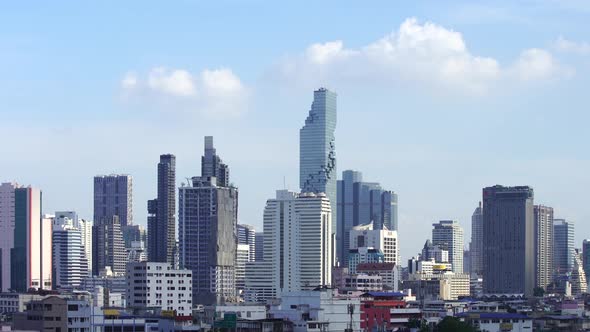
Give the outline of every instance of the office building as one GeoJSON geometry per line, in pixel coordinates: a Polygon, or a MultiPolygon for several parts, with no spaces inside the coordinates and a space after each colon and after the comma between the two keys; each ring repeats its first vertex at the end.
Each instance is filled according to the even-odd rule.
{"type": "Polygon", "coordinates": [[[255,261],[261,261],[263,260],[264,242],[264,233],[262,232],[256,232],[255,235],[255,261]]]}
{"type": "Polygon", "coordinates": [[[432,243],[440,248],[448,251],[449,261],[452,264],[453,272],[458,273],[463,273],[463,252],[464,248],[463,243],[463,229],[456,220],[442,220],[437,223],[433,224],[432,237],[432,243]]]}
{"type": "Polygon", "coordinates": [[[2,183],[0,186],[0,291],[5,292],[11,288],[11,252],[14,247],[15,206],[15,189],[20,187],[17,183],[2,183]]]}
{"type": "Polygon", "coordinates": [[[483,215],[482,204],[483,203],[479,202],[479,206],[475,209],[472,215],[471,232],[471,241],[469,246],[470,260],[470,269],[471,273],[479,276],[483,275],[483,215]]]}
{"type": "Polygon", "coordinates": [[[527,186],[506,187],[498,185],[491,187],[483,188],[483,266],[484,270],[483,279],[484,293],[511,293],[515,294],[522,293],[528,296],[532,295],[535,282],[534,215],[533,201],[534,197],[533,189],[527,186]]]}
{"type": "Polygon", "coordinates": [[[303,290],[310,290],[316,287],[330,285],[333,262],[331,227],[331,206],[325,194],[304,193],[299,194],[285,190],[277,190],[276,198],[267,200],[264,212],[264,230],[265,238],[264,261],[272,264],[273,286],[277,294],[284,292],[303,290]]]}
{"type": "Polygon", "coordinates": [[[133,183],[131,175],[121,174],[113,174],[111,175],[100,175],[94,177],[94,220],[101,220],[105,218],[111,218],[114,216],[118,216],[122,227],[133,223],[133,210],[132,195],[133,183]]]}
{"type": "Polygon", "coordinates": [[[249,257],[247,261],[252,262],[256,260],[256,234],[254,226],[242,224],[238,224],[238,229],[237,227],[238,235],[238,244],[243,244],[249,246],[249,257]]]}
{"type": "Polygon", "coordinates": [[[379,230],[384,225],[386,229],[397,231],[398,217],[398,197],[393,191],[389,191],[382,189],[379,183],[363,182],[362,173],[354,170],[345,170],[342,174],[342,180],[337,181],[337,221],[338,225],[337,244],[338,259],[341,265],[345,265],[347,261],[348,250],[350,249],[349,239],[350,231],[354,226],[368,224],[374,222],[379,230]]]}
{"type": "Polygon", "coordinates": [[[218,186],[223,187],[230,187],[229,176],[229,169],[228,165],[224,164],[220,157],[216,154],[216,150],[213,143],[213,136],[205,136],[204,140],[205,144],[204,154],[201,160],[201,176],[205,178],[216,177],[218,186]]]}
{"type": "Polygon", "coordinates": [[[357,274],[357,267],[359,264],[370,263],[384,263],[384,254],[380,250],[370,247],[361,247],[354,249],[350,249],[349,255],[348,268],[350,274],[357,274]]]}
{"type": "Polygon", "coordinates": [[[571,272],[573,268],[575,247],[574,246],[574,223],[570,221],[566,221],[565,219],[554,219],[553,230],[553,260],[554,264],[553,269],[555,274],[558,276],[564,275],[571,272]]]}
{"type": "Polygon", "coordinates": [[[175,194],[176,186],[175,163],[175,156],[170,154],[160,155],[160,159],[157,170],[157,199],[148,201],[148,259],[152,262],[163,262],[174,263],[175,233],[176,195],[175,194]]]}
{"type": "Polygon", "coordinates": [[[121,275],[125,272],[125,268],[127,257],[120,225],[117,215],[111,217],[95,221],[92,232],[93,255],[93,265],[92,270],[95,275],[105,268],[110,268],[115,275],[121,275]]]}
{"type": "Polygon", "coordinates": [[[237,247],[236,259],[235,270],[235,283],[236,289],[240,295],[243,293],[245,286],[246,263],[251,262],[250,257],[250,246],[247,244],[238,244],[237,247]]]}
{"type": "Polygon", "coordinates": [[[534,208],[535,244],[535,287],[540,287],[544,289],[552,281],[553,269],[553,208],[541,205],[535,205],[534,208]]]}
{"type": "Polygon", "coordinates": [[[66,222],[58,225],[54,225],[53,234],[53,277],[54,287],[58,289],[74,289],[80,287],[83,279],[88,276],[88,264],[82,241],[82,234],[80,230],[74,227],[71,223],[66,222]]]}
{"type": "Polygon", "coordinates": [[[434,260],[435,262],[444,263],[449,263],[449,251],[440,247],[442,246],[432,244],[432,240],[427,240],[422,250],[421,254],[420,259],[424,261],[434,260]]]}
{"type": "Polygon", "coordinates": [[[92,244],[92,235],[93,221],[82,219],[78,219],[78,229],[80,230],[82,239],[82,246],[83,246],[88,267],[88,274],[93,276],[92,265],[93,267],[92,244]]]}
{"type": "Polygon", "coordinates": [[[52,283],[52,218],[48,216],[42,216],[42,191],[28,186],[27,188],[16,188],[14,194],[15,216],[14,239],[14,246],[11,252],[11,289],[20,292],[26,292],[29,288],[44,289],[52,289],[52,283]]]}
{"type": "Polygon", "coordinates": [[[363,247],[371,247],[380,251],[384,254],[384,262],[398,264],[399,252],[397,231],[388,230],[383,228],[381,229],[374,228],[374,223],[369,223],[369,224],[354,226],[350,232],[350,249],[357,249],[363,247]]]}
{"type": "Polygon", "coordinates": [[[581,253],[575,248],[574,255],[574,262],[570,278],[571,282],[571,292],[574,296],[583,294],[587,293],[588,284],[586,275],[583,268],[581,253]]]}
{"type": "Polygon", "coordinates": [[[335,133],[337,118],[337,94],[324,88],[318,90],[314,91],[314,99],[304,125],[300,131],[300,179],[300,187],[302,193],[325,193],[331,204],[332,218],[332,233],[335,238],[336,234],[337,202],[336,195],[337,177],[335,143],[335,133]]]}
{"type": "Polygon", "coordinates": [[[127,287],[126,294],[128,306],[136,309],[147,308],[159,308],[163,311],[174,312],[177,317],[192,317],[192,271],[184,269],[174,269],[169,263],[142,262],[137,263],[129,263],[127,266],[127,287]]]}
{"type": "Polygon", "coordinates": [[[587,277],[590,276],[590,239],[586,239],[583,241],[582,256],[582,262],[583,268],[587,277]]]}

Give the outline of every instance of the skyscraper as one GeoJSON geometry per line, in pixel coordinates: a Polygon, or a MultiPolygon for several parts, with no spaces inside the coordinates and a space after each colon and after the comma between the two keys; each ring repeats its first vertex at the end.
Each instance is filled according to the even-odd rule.
{"type": "Polygon", "coordinates": [[[452,265],[452,271],[455,273],[463,273],[463,256],[464,252],[463,241],[463,229],[456,220],[442,220],[437,223],[433,224],[432,237],[432,241],[433,245],[437,246],[444,250],[447,250],[449,254],[449,261],[452,265]]]}
{"type": "Polygon", "coordinates": [[[255,261],[263,261],[264,243],[264,233],[262,232],[256,232],[255,237],[255,261]]]}
{"type": "Polygon", "coordinates": [[[82,242],[82,232],[74,226],[72,222],[66,223],[54,226],[53,233],[53,276],[54,286],[59,289],[64,288],[76,288],[80,286],[83,278],[88,277],[88,263],[82,242]]]}
{"type": "Polygon", "coordinates": [[[582,258],[582,263],[585,274],[589,279],[590,277],[590,239],[585,239],[583,242],[583,246],[582,251],[583,249],[582,258]]]}
{"type": "Polygon", "coordinates": [[[273,285],[278,294],[291,291],[311,290],[318,286],[331,285],[331,271],[333,264],[331,225],[331,207],[325,194],[303,193],[299,194],[285,190],[277,190],[276,198],[267,200],[264,212],[264,223],[265,245],[264,261],[272,264],[273,285]]]}
{"type": "Polygon", "coordinates": [[[92,269],[93,264],[92,249],[92,233],[93,221],[82,219],[78,219],[78,228],[81,232],[82,239],[82,243],[87,261],[88,269],[88,273],[90,276],[94,275],[92,269]]]}
{"type": "Polygon", "coordinates": [[[41,215],[42,207],[42,191],[28,186],[27,188],[16,188],[14,194],[15,217],[14,238],[14,246],[11,252],[11,288],[18,292],[25,292],[30,288],[51,289],[52,285],[52,220],[41,215]]]}
{"type": "Polygon", "coordinates": [[[483,287],[485,293],[523,293],[528,296],[532,295],[535,282],[534,230],[533,189],[527,186],[506,187],[498,185],[491,187],[483,188],[483,287]]]}
{"type": "Polygon", "coordinates": [[[554,219],[553,238],[553,254],[554,264],[553,268],[556,275],[563,275],[572,271],[574,262],[574,255],[575,251],[574,242],[574,223],[570,221],[566,221],[565,219],[554,219]]]}
{"type": "Polygon", "coordinates": [[[213,136],[205,136],[205,147],[204,154],[201,160],[201,168],[202,172],[201,176],[206,178],[211,177],[216,177],[218,186],[223,187],[229,187],[229,167],[223,163],[220,157],[216,154],[216,150],[213,143],[213,136]]]}
{"type": "Polygon", "coordinates": [[[94,177],[94,220],[99,220],[105,218],[110,218],[114,216],[118,216],[122,227],[133,223],[132,184],[132,177],[128,175],[111,174],[113,175],[100,175],[94,177]]]}
{"type": "Polygon", "coordinates": [[[481,201],[478,207],[474,211],[472,216],[471,240],[469,253],[470,255],[470,262],[471,266],[470,273],[480,276],[483,274],[483,234],[482,230],[483,226],[483,213],[482,206],[481,201]]]}
{"type": "Polygon", "coordinates": [[[397,231],[397,208],[398,200],[397,195],[392,191],[383,190],[379,183],[362,182],[362,172],[351,170],[345,170],[342,174],[342,180],[337,181],[337,221],[338,225],[337,244],[336,248],[340,264],[346,264],[348,258],[349,242],[349,235],[350,231],[354,226],[375,223],[375,228],[380,229],[384,226],[389,230],[397,231]]]}
{"type": "Polygon", "coordinates": [[[160,156],[160,161],[158,164],[158,192],[157,199],[148,201],[148,258],[150,262],[166,262],[170,264],[174,264],[175,232],[175,227],[176,197],[175,193],[176,187],[175,164],[175,156],[170,154],[165,154],[160,156]]]}
{"type": "Polygon", "coordinates": [[[92,233],[92,250],[93,262],[92,272],[96,275],[109,266],[113,273],[120,275],[125,274],[125,269],[127,257],[122,234],[119,218],[115,216],[103,218],[94,222],[92,233]]]}
{"type": "Polygon", "coordinates": [[[249,245],[249,253],[248,262],[252,262],[256,260],[255,258],[256,252],[256,234],[254,226],[243,224],[237,224],[238,238],[238,244],[249,245]]]}
{"type": "Polygon", "coordinates": [[[541,205],[534,205],[535,237],[535,287],[540,287],[545,289],[548,284],[552,282],[553,266],[553,208],[541,205]]]}
{"type": "MultiPolygon", "coordinates": [[[[300,187],[302,193],[325,193],[330,201],[332,213],[332,220],[336,221],[337,215],[337,210],[336,185],[337,177],[335,143],[335,133],[337,117],[337,94],[324,88],[318,90],[314,91],[314,99],[304,125],[300,131],[300,187]]],[[[332,233],[335,238],[337,232],[337,225],[334,221],[332,224],[332,233]]]]}
{"type": "MultiPolygon", "coordinates": [[[[204,176],[204,174],[210,175],[213,168],[223,164],[218,156],[211,153],[207,158],[203,158],[202,171],[203,176],[192,178],[191,185],[179,187],[179,251],[180,267],[193,270],[193,298],[203,304],[214,304],[233,299],[236,295],[235,278],[235,269],[238,239],[237,234],[238,194],[238,188],[220,185],[215,176],[204,176]]],[[[215,151],[212,144],[212,138],[205,137],[205,154],[215,151]]],[[[225,164],[223,174],[229,174],[229,168],[225,164]]],[[[227,176],[222,182],[230,183],[227,176]]]]}
{"type": "Polygon", "coordinates": [[[9,290],[11,286],[11,252],[14,246],[15,209],[15,189],[19,187],[17,183],[2,183],[0,186],[0,291],[5,292],[9,290]]]}

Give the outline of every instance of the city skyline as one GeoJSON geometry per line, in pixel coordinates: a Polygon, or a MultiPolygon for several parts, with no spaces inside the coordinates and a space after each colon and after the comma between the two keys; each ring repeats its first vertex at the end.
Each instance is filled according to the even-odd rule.
{"type": "MultiPolygon", "coordinates": [[[[400,245],[404,258],[419,250],[431,224],[441,219],[456,219],[469,235],[471,211],[480,199],[480,188],[497,184],[535,187],[536,203],[555,207],[555,217],[577,222],[575,244],[579,247],[590,230],[583,222],[590,217],[583,201],[588,159],[578,143],[588,141],[588,135],[581,125],[588,119],[580,95],[587,79],[587,27],[582,24],[577,5],[537,4],[532,8],[504,2],[488,7],[457,3],[419,5],[394,11],[384,3],[381,11],[370,8],[333,8],[332,25],[319,20],[324,4],[297,33],[278,24],[275,32],[246,24],[240,36],[260,35],[260,40],[243,52],[244,60],[236,59],[222,44],[235,39],[235,29],[218,29],[209,21],[179,20],[171,28],[163,27],[150,40],[140,31],[149,22],[138,16],[137,29],[123,34],[122,40],[135,40],[133,50],[106,36],[106,31],[88,33],[93,21],[80,7],[70,7],[71,18],[57,26],[39,16],[39,25],[16,24],[39,11],[64,10],[40,6],[31,14],[17,4],[1,15],[4,22],[12,23],[4,47],[6,76],[0,82],[3,100],[1,129],[8,135],[23,137],[17,145],[3,144],[1,154],[18,157],[0,166],[5,181],[16,181],[43,189],[46,212],[74,209],[89,220],[92,214],[92,177],[98,174],[125,173],[134,176],[134,223],[146,225],[145,201],[156,196],[152,165],[159,154],[172,153],[178,156],[177,186],[194,173],[200,157],[196,150],[203,135],[214,135],[227,163],[232,165],[232,178],[241,193],[240,221],[262,229],[262,203],[286,182],[289,189],[297,189],[297,132],[309,107],[309,92],[323,85],[339,94],[337,141],[339,169],[360,169],[365,176],[400,194],[400,245]],[[406,72],[394,61],[394,80],[377,76],[372,85],[354,69],[365,49],[382,44],[400,46],[387,36],[412,36],[434,32],[456,43],[454,51],[468,59],[492,59],[500,68],[489,67],[499,78],[458,75],[458,81],[479,89],[432,89],[445,84],[445,75],[406,72]],[[228,83],[228,101],[250,96],[246,111],[226,112],[229,106],[214,99],[187,106],[181,97],[206,88],[206,78],[228,83]],[[524,60],[538,59],[542,75],[523,76],[505,89],[494,87],[524,60]],[[189,84],[180,89],[165,84],[168,77],[188,77],[189,84]],[[348,24],[353,15],[363,22],[370,16],[371,22],[358,31],[348,24]],[[540,135],[556,128],[567,128],[567,134],[540,135]],[[189,36],[197,40],[197,47],[180,43],[189,36]],[[134,81],[145,90],[127,94],[134,81]],[[521,123],[532,123],[539,131],[525,130],[521,123]],[[353,68],[341,76],[334,75],[343,66],[353,68]],[[18,136],[23,126],[32,133],[27,137],[18,136]],[[109,54],[106,58],[90,53],[99,49],[109,54]],[[64,78],[62,84],[50,84],[55,76],[64,78]],[[545,20],[544,27],[531,24],[531,20],[545,20]],[[214,33],[203,43],[203,31],[214,33]],[[156,91],[147,85],[150,76],[155,83],[156,91]],[[145,111],[145,97],[154,103],[145,111]],[[107,132],[118,132],[121,136],[105,137],[107,132]],[[310,76],[316,68],[323,75],[310,76]],[[417,241],[403,241],[405,237],[421,239],[417,241]],[[72,49],[65,42],[81,46],[72,49]],[[196,52],[204,47],[211,52],[196,52]],[[293,61],[282,63],[283,56],[293,61]]],[[[271,22],[301,20],[303,8],[287,10],[293,19],[272,5],[262,16],[268,18],[268,10],[277,14],[271,22]]],[[[216,9],[215,5],[183,5],[169,9],[177,14],[190,15],[202,9],[216,9]]],[[[241,22],[244,8],[237,4],[226,7],[228,17],[241,22]]],[[[446,55],[434,41],[426,50],[439,64],[446,55]]],[[[107,10],[97,4],[94,13],[102,19],[107,10]]],[[[143,8],[147,19],[161,10],[143,8]]],[[[122,11],[136,10],[136,5],[123,5],[122,11]]],[[[112,17],[115,26],[124,18],[112,17]]]]}

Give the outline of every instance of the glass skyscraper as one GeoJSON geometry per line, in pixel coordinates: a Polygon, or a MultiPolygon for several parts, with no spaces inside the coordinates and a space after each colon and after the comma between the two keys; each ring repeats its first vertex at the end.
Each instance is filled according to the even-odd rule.
{"type": "Polygon", "coordinates": [[[563,275],[572,271],[574,263],[574,255],[575,251],[574,244],[574,223],[570,221],[566,221],[565,219],[554,219],[553,230],[554,231],[553,236],[553,271],[558,275],[563,275]]]}
{"type": "MultiPolygon", "coordinates": [[[[335,139],[335,133],[337,117],[337,94],[324,88],[318,90],[314,91],[314,100],[304,125],[300,131],[300,187],[302,192],[321,193],[326,193],[330,201],[332,210],[332,220],[336,220],[337,213],[336,194],[337,179],[336,166],[335,139]]],[[[332,233],[336,235],[337,223],[333,221],[332,226],[332,233]]]]}

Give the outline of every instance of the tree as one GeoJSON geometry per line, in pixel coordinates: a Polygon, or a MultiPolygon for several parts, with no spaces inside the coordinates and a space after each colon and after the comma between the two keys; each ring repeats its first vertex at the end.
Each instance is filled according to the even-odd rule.
{"type": "Polygon", "coordinates": [[[545,292],[545,290],[541,287],[535,287],[534,290],[534,296],[537,297],[543,297],[545,292]]]}
{"type": "Polygon", "coordinates": [[[467,323],[460,321],[458,318],[450,316],[446,316],[436,327],[434,331],[439,332],[475,332],[477,331],[474,327],[467,323]]]}

